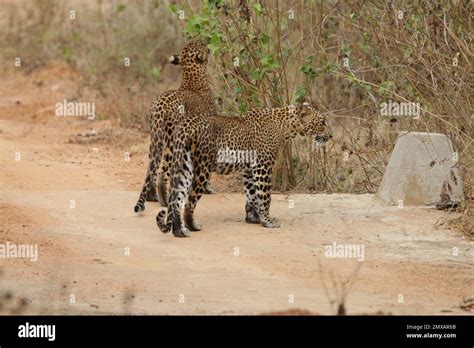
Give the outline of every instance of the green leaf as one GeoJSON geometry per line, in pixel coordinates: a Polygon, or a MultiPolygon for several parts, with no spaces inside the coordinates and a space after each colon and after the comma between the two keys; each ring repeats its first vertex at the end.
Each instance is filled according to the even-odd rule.
{"type": "Polygon", "coordinates": [[[261,34],[260,37],[260,39],[261,43],[266,45],[267,44],[270,42],[271,37],[265,34],[261,34]]]}
{"type": "Polygon", "coordinates": [[[215,56],[219,51],[220,53],[220,47],[215,44],[212,43],[208,45],[209,48],[211,52],[211,54],[215,56]]]}
{"type": "Polygon", "coordinates": [[[206,3],[206,5],[218,8],[222,7],[225,3],[225,1],[223,0],[207,0],[206,3]]]}
{"type": "Polygon", "coordinates": [[[168,8],[172,13],[176,14],[178,10],[178,8],[176,4],[172,4],[168,6],[168,8]]]}
{"type": "Polygon", "coordinates": [[[279,68],[281,66],[276,61],[273,55],[266,55],[268,56],[264,56],[260,61],[263,66],[263,70],[268,71],[272,71],[279,68]]]}
{"type": "Polygon", "coordinates": [[[300,67],[300,71],[305,75],[312,79],[316,78],[318,75],[318,73],[314,70],[312,66],[314,58],[314,56],[310,56],[306,58],[305,61],[304,65],[300,67]]]}
{"type": "Polygon", "coordinates": [[[249,74],[251,80],[254,81],[258,81],[262,80],[263,76],[264,73],[258,69],[254,69],[256,70],[252,70],[249,74]]]}
{"type": "Polygon", "coordinates": [[[294,98],[296,103],[301,103],[305,101],[307,92],[305,87],[303,86],[298,86],[295,92],[294,98]]]}
{"type": "Polygon", "coordinates": [[[210,39],[210,44],[218,45],[216,44],[218,44],[220,40],[218,35],[217,33],[213,33],[210,39]]]}
{"type": "Polygon", "coordinates": [[[337,73],[339,68],[337,64],[327,61],[323,60],[321,62],[322,66],[320,70],[325,73],[328,74],[332,74],[337,73]]]}
{"type": "Polygon", "coordinates": [[[257,15],[259,15],[263,14],[264,11],[262,5],[260,3],[256,3],[252,5],[252,9],[254,10],[257,15]]]}
{"type": "Polygon", "coordinates": [[[239,109],[240,113],[246,113],[248,110],[248,106],[245,102],[241,102],[239,106],[239,109]]]}
{"type": "Polygon", "coordinates": [[[352,56],[351,55],[352,50],[349,46],[345,45],[344,46],[343,44],[342,49],[343,54],[347,56],[348,57],[352,56]]]}
{"type": "Polygon", "coordinates": [[[126,8],[127,7],[123,4],[118,4],[117,7],[117,13],[119,13],[123,12],[126,8]]]}
{"type": "Polygon", "coordinates": [[[151,74],[153,78],[158,79],[161,73],[161,71],[155,66],[153,66],[151,70],[151,74]]]}
{"type": "Polygon", "coordinates": [[[380,86],[378,90],[378,93],[382,95],[386,95],[390,93],[387,92],[390,91],[394,89],[395,85],[396,84],[392,81],[384,81],[380,86]]]}

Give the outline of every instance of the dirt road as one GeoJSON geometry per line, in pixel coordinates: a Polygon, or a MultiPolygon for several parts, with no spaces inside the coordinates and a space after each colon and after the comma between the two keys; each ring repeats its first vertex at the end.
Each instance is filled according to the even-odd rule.
{"type": "MultiPolygon", "coordinates": [[[[324,194],[273,195],[272,214],[283,222],[281,229],[269,229],[244,223],[244,194],[220,193],[202,198],[195,215],[203,225],[203,231],[194,233],[191,238],[181,239],[160,233],[155,223],[158,203],[148,203],[144,213],[136,215],[133,209],[145,170],[146,140],[141,140],[141,145],[114,144],[106,141],[92,144],[80,144],[68,142],[72,135],[91,129],[89,121],[47,118],[43,121],[24,119],[16,114],[32,103],[24,94],[0,96],[0,243],[38,244],[38,258],[36,262],[26,258],[0,258],[0,291],[8,291],[26,300],[24,314],[94,314],[117,313],[150,314],[255,314],[299,308],[320,314],[334,314],[339,286],[360,266],[344,305],[348,314],[376,313],[411,314],[464,314],[458,306],[463,297],[474,295],[474,245],[456,232],[436,225],[447,213],[424,207],[386,207],[372,195],[324,194]],[[327,257],[326,247],[334,244],[362,246],[364,252],[356,257],[327,257]],[[24,98],[16,105],[15,97],[24,98]],[[133,155],[126,161],[126,151],[133,155]]],[[[93,127],[100,129],[108,124],[96,122],[93,127]]]]}

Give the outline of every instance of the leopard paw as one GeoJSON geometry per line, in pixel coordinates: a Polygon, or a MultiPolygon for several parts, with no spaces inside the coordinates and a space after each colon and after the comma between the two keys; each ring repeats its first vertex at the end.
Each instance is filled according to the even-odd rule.
{"type": "Polygon", "coordinates": [[[246,213],[246,217],[245,220],[247,223],[256,224],[261,222],[259,216],[257,215],[259,214],[254,211],[251,211],[246,213]]]}
{"type": "Polygon", "coordinates": [[[199,231],[202,229],[202,225],[195,220],[193,215],[185,211],[184,218],[185,226],[191,231],[199,231]]]}
{"type": "Polygon", "coordinates": [[[265,221],[262,222],[262,225],[267,228],[279,228],[281,225],[280,221],[275,218],[270,218],[265,221]]]}
{"type": "Polygon", "coordinates": [[[183,226],[178,227],[180,228],[173,228],[173,235],[176,237],[189,237],[191,236],[190,231],[187,227],[183,226]]]}

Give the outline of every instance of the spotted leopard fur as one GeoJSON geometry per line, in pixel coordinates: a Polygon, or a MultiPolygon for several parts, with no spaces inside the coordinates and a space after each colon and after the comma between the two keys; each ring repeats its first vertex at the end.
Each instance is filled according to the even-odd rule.
{"type": "MultiPolygon", "coordinates": [[[[153,104],[150,111],[150,135],[149,164],[145,180],[138,200],[134,208],[135,213],[145,210],[145,201],[159,201],[163,206],[167,206],[167,199],[169,176],[169,167],[172,157],[173,149],[172,136],[179,119],[185,115],[183,103],[183,95],[187,94],[194,102],[187,105],[199,105],[200,111],[213,113],[217,110],[214,96],[209,83],[207,73],[207,68],[210,52],[205,42],[201,40],[194,40],[187,43],[179,55],[175,55],[170,58],[171,63],[182,66],[182,76],[181,83],[178,89],[164,92],[153,104]],[[157,174],[160,178],[157,188],[157,174]]],[[[209,187],[205,188],[210,191],[209,187]]]]}
{"type": "Polygon", "coordinates": [[[253,109],[241,117],[216,116],[212,114],[195,114],[188,116],[175,133],[175,152],[173,156],[171,171],[171,190],[167,218],[165,210],[160,211],[156,218],[157,224],[162,232],[171,232],[178,237],[190,236],[189,232],[200,230],[201,226],[194,220],[194,210],[203,192],[211,171],[214,170],[222,175],[237,171],[243,173],[246,195],[246,223],[260,223],[265,227],[280,227],[279,221],[269,215],[271,196],[271,176],[278,152],[286,140],[293,138],[298,134],[306,136],[314,135],[317,142],[325,142],[331,137],[326,128],[325,117],[307,103],[302,105],[277,108],[253,109]],[[224,149],[231,151],[252,151],[257,155],[250,161],[219,161],[219,152],[224,149]],[[180,215],[184,206],[183,217],[180,215]]]}

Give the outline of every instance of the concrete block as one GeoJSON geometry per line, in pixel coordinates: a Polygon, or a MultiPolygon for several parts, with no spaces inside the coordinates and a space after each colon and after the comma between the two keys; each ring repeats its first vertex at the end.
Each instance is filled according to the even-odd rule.
{"type": "Polygon", "coordinates": [[[404,205],[432,205],[444,200],[448,200],[457,203],[463,200],[463,188],[457,165],[458,161],[450,139],[446,135],[437,133],[411,132],[400,137],[397,141],[384,174],[382,182],[377,193],[378,197],[389,204],[398,204],[401,199],[404,205]]]}

